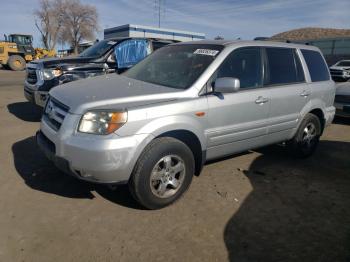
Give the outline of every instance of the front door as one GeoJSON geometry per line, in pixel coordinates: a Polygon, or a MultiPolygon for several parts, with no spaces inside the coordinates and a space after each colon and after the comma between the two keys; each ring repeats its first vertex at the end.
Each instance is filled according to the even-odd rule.
{"type": "Polygon", "coordinates": [[[240,91],[233,93],[218,94],[214,92],[207,95],[208,103],[208,129],[206,130],[207,142],[207,160],[242,151],[262,145],[267,132],[269,112],[270,100],[268,92],[263,86],[263,76],[262,49],[259,47],[247,47],[234,50],[223,62],[214,75],[211,81],[214,83],[216,78],[227,77],[233,77],[240,80],[240,91]]]}

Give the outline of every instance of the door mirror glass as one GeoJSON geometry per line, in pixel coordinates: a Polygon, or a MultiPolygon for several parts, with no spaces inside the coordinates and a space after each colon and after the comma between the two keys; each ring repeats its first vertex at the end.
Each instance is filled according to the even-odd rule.
{"type": "Polygon", "coordinates": [[[111,53],[107,59],[107,63],[114,64],[115,64],[116,60],[115,58],[115,54],[113,52],[112,55],[111,53]]]}
{"type": "Polygon", "coordinates": [[[215,81],[214,86],[214,90],[215,92],[224,93],[230,93],[237,92],[240,88],[240,80],[236,78],[228,77],[224,77],[222,78],[217,78],[215,81]]]}

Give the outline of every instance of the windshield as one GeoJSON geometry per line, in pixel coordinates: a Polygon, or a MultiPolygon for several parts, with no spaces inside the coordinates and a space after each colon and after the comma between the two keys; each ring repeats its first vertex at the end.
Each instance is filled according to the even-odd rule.
{"type": "Polygon", "coordinates": [[[108,40],[103,40],[96,43],[92,46],[83,51],[80,55],[79,53],[79,57],[99,57],[103,55],[109,50],[117,43],[116,41],[108,40]]]}
{"type": "Polygon", "coordinates": [[[179,89],[185,89],[189,88],[212,62],[223,48],[223,46],[217,45],[205,45],[190,44],[186,45],[179,45],[167,46],[159,49],[123,74],[124,76],[142,81],[156,84],[179,89]]]}
{"type": "Polygon", "coordinates": [[[337,66],[350,66],[350,61],[342,61],[338,63],[337,66]]]}
{"type": "Polygon", "coordinates": [[[30,45],[32,42],[32,38],[31,36],[21,35],[10,35],[9,37],[9,41],[12,42],[14,42],[20,45],[30,45]]]}

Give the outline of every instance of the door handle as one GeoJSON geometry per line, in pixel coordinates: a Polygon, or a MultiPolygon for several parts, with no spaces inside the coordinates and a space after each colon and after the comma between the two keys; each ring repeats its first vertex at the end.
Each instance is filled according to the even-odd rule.
{"type": "Polygon", "coordinates": [[[300,95],[301,97],[305,97],[305,98],[309,96],[310,94],[310,92],[306,91],[305,89],[300,95]]]}
{"type": "Polygon", "coordinates": [[[265,98],[261,96],[259,96],[255,101],[256,104],[260,104],[260,105],[265,103],[269,101],[269,99],[267,98],[265,98]]]}

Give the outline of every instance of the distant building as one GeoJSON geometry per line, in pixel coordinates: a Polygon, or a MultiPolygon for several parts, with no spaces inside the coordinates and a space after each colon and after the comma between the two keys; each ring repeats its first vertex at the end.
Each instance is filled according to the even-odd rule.
{"type": "Polygon", "coordinates": [[[316,46],[322,51],[328,64],[331,65],[342,59],[350,59],[350,29],[341,29],[319,28],[301,28],[277,34],[271,37],[269,40],[286,41],[297,43],[308,44],[316,46]]]}
{"type": "Polygon", "coordinates": [[[157,38],[173,40],[182,41],[202,40],[205,39],[205,34],[196,32],[183,31],[165,28],[152,27],[148,26],[129,24],[116,27],[104,29],[104,39],[107,39],[115,37],[138,37],[157,38]]]}

